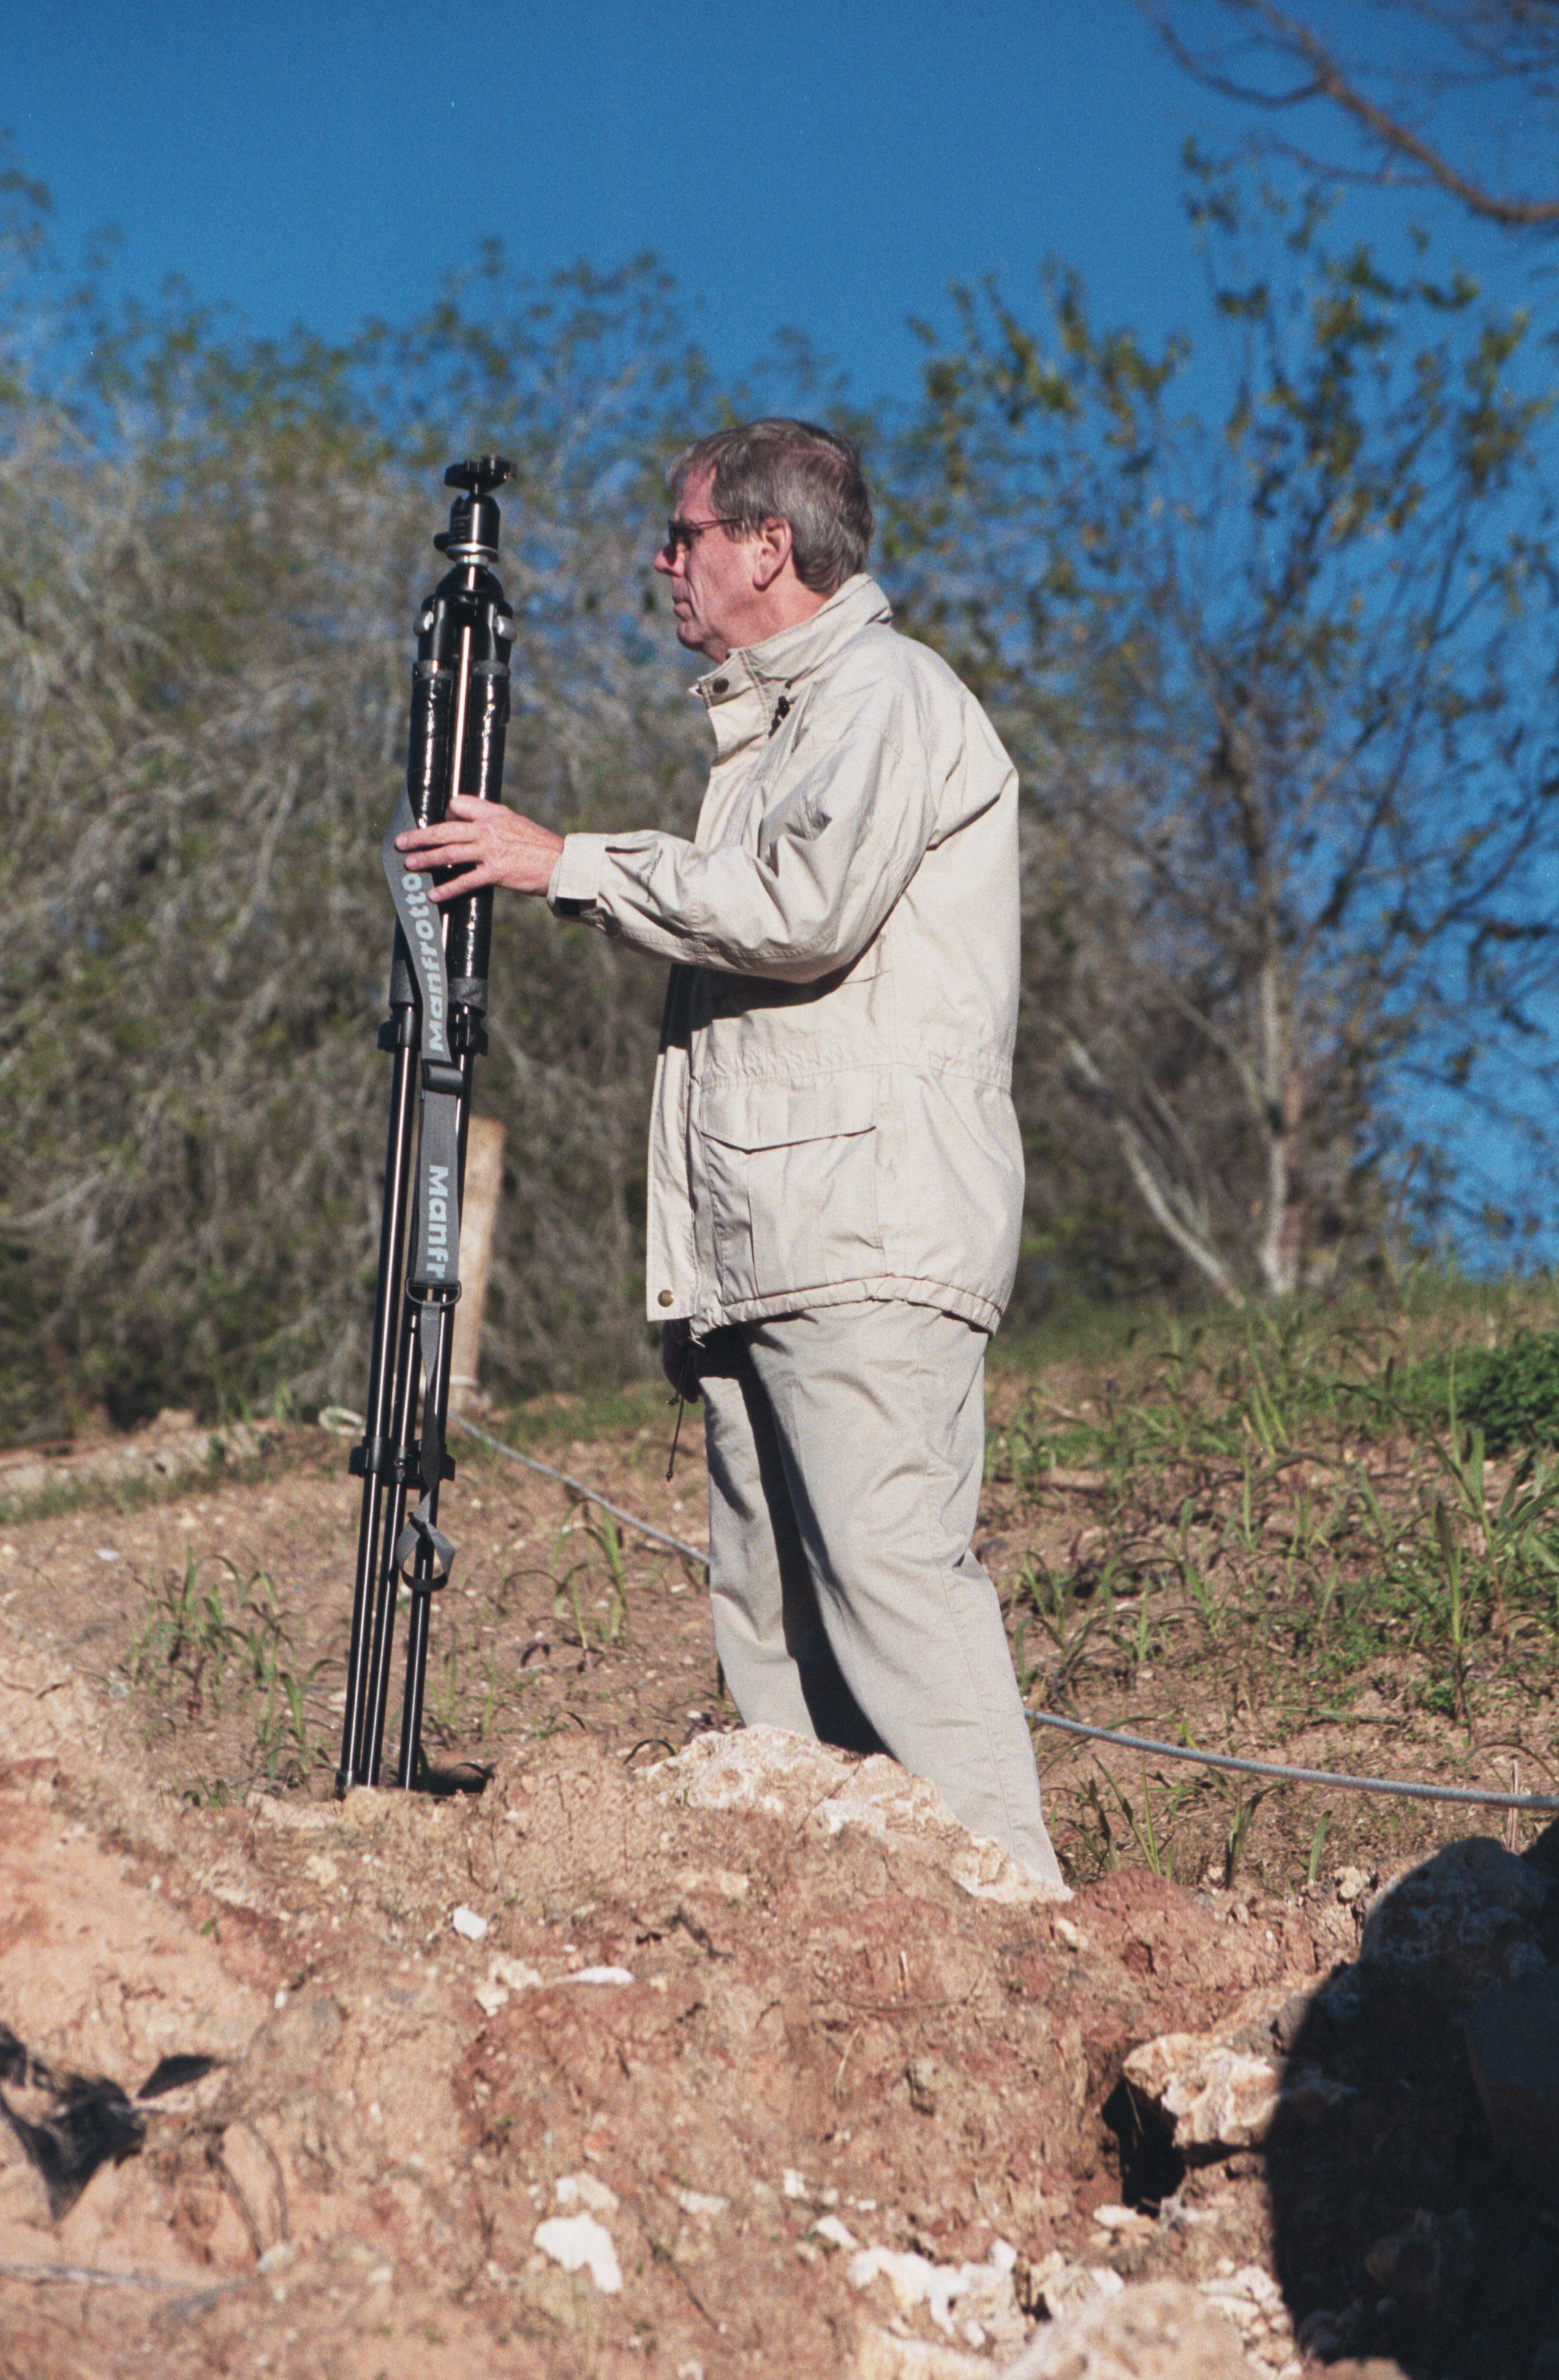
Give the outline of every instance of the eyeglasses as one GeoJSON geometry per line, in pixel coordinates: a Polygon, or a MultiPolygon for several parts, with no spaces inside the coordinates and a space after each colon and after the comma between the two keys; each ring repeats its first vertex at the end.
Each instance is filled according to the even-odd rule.
{"type": "Polygon", "coordinates": [[[671,516],[667,522],[667,535],[661,551],[674,563],[680,555],[690,553],[699,536],[714,527],[735,528],[742,526],[738,520],[730,516],[717,516],[705,520],[692,520],[671,516]]]}

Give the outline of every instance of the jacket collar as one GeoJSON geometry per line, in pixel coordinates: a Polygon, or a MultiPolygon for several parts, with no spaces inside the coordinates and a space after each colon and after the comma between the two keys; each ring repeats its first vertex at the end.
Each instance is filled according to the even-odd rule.
{"type": "Polygon", "coordinates": [[[736,650],[695,682],[691,689],[709,712],[720,757],[755,734],[767,732],[776,698],[808,679],[867,626],[890,623],[891,608],[878,585],[865,573],[852,576],[818,611],[801,623],[752,646],[736,650]]]}

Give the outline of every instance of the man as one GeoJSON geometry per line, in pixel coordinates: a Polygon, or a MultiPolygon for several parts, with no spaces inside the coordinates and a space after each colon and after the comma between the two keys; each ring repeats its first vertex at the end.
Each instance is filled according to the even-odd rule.
{"type": "Polygon", "coordinates": [[[976,702],[938,658],[893,631],[888,603],[864,569],[874,523],[855,450],[825,430],[792,420],[762,420],[698,440],[671,469],[676,505],[656,568],[669,581],[679,639],[713,664],[695,686],[715,730],[715,763],[694,841],[658,832],[559,836],[502,808],[459,798],[447,823],[400,837],[409,865],[465,865],[443,898],[487,882],[512,887],[672,962],[650,1133],[647,1300],[674,1386],[694,1373],[707,1408],[714,1639],[742,1718],[892,1755],[936,1784],[965,1825],[1000,1842],[1039,1879],[1062,1889],[994,1587],[971,1551],[984,1457],[983,1353],[1011,1289],[1021,1208],[1022,1154],[1009,1093],[1018,983],[1017,783],[1011,765],[976,702]]]}

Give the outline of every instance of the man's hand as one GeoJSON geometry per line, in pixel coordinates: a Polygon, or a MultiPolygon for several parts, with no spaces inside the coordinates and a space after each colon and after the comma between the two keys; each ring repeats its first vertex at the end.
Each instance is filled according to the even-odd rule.
{"type": "Polygon", "coordinates": [[[461,897],[489,883],[529,894],[544,894],[564,845],[562,837],[496,803],[457,795],[452,798],[449,815],[442,823],[410,830],[396,838],[396,845],[408,868],[421,870],[453,866],[467,871],[447,883],[429,888],[434,902],[461,897]]]}
{"type": "Polygon", "coordinates": [[[684,1320],[662,1324],[660,1354],[663,1372],[673,1392],[691,1403],[698,1402],[700,1394],[688,1323],[684,1320]]]}

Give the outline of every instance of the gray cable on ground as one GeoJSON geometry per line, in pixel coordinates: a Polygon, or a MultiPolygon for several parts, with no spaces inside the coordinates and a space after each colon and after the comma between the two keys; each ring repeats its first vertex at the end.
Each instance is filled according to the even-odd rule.
{"type": "MultiPolygon", "coordinates": [[[[1088,1739],[1223,1770],[1389,1796],[1559,1815],[1559,1797],[1520,1794],[1373,1779],[1209,1753],[1072,1720],[1049,1713],[1030,1711],[1030,1723],[1088,1739]]],[[[497,1453],[565,1487],[583,1500],[592,1502],[645,1538],[673,1550],[708,1570],[708,1558],[703,1551],[661,1531],[601,1496],[596,1489],[555,1467],[508,1446],[465,1418],[455,1415],[451,1420],[497,1453]]]]}
{"type": "Polygon", "coordinates": [[[708,1557],[705,1552],[659,1530],[603,1497],[598,1490],[550,1464],[525,1454],[501,1441],[462,1415],[451,1415],[452,1424],[468,1432],[496,1453],[566,1487],[583,1500],[592,1502],[642,1536],[675,1551],[708,1570],[708,1557]]]}
{"type": "Polygon", "coordinates": [[[1559,1815],[1559,1797],[1529,1795],[1375,1779],[1213,1754],[1192,1747],[1178,1745],[1069,1719],[1053,1714],[1030,1710],[1030,1723],[1085,1738],[1224,1770],[1391,1796],[1559,1815]]]}

